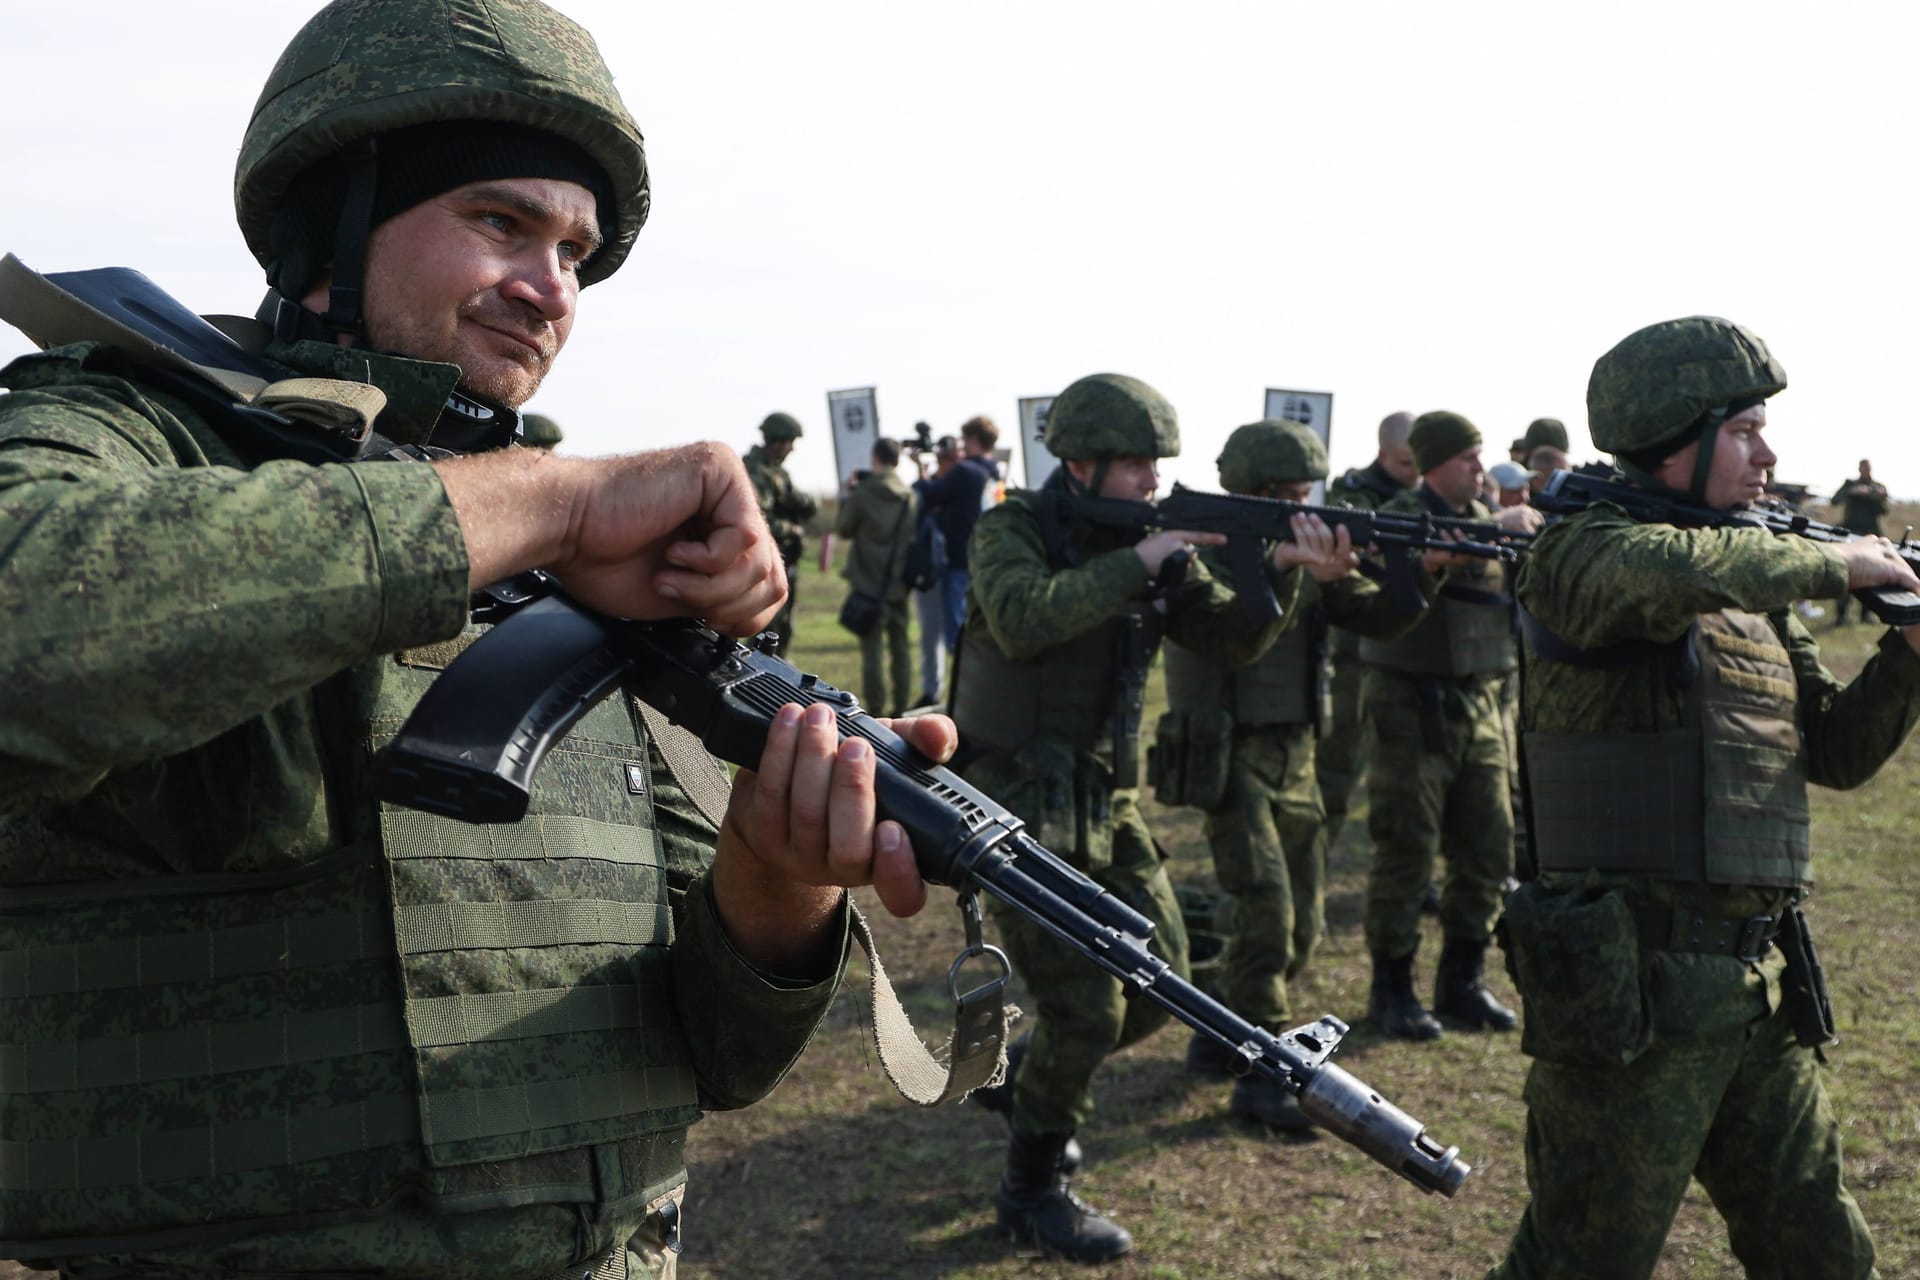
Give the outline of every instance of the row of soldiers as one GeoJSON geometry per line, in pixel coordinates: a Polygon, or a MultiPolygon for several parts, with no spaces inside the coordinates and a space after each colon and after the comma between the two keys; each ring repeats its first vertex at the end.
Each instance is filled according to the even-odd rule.
{"type": "MultiPolygon", "coordinates": [[[[1482,982],[1497,925],[1527,1008],[1529,1205],[1498,1277],[1560,1276],[1577,1257],[1596,1275],[1647,1275],[1690,1176],[1705,1182],[1752,1274],[1871,1276],[1872,1241],[1840,1177],[1838,1135],[1807,1034],[1783,999],[1789,915],[1810,884],[1804,781],[1857,786],[1898,746],[1920,712],[1920,666],[1912,630],[1892,632],[1859,680],[1842,689],[1787,606],[1797,597],[1913,578],[1883,538],[1823,551],[1753,531],[1638,526],[1602,506],[1542,533],[1515,582],[1506,563],[1433,549],[1419,560],[1422,611],[1405,613],[1361,567],[1361,547],[1307,515],[1265,560],[1282,619],[1261,627],[1238,608],[1217,536],[1186,529],[1125,533],[1074,520],[1044,492],[1146,500],[1180,441],[1174,408],[1138,379],[1103,373],[1076,381],[1054,402],[1045,443],[1063,463],[1038,494],[1018,492],[980,520],[953,704],[964,776],[1007,804],[1047,845],[1155,923],[1154,949],[1184,974],[1189,936],[1161,854],[1140,812],[1139,787],[1200,808],[1232,926],[1216,985],[1225,1004],[1274,1032],[1291,1024],[1288,982],[1308,963],[1322,931],[1327,848],[1364,755],[1373,856],[1365,899],[1371,1017],[1388,1036],[1423,1042],[1455,1026],[1504,1032],[1519,1020],[1482,982]],[[1440,953],[1429,1011],[1413,979],[1422,897],[1441,858],[1440,953]],[[1169,706],[1143,773],[1141,726],[1128,697],[1164,646],[1169,706]],[[1516,729],[1535,768],[1530,806],[1544,840],[1514,881],[1516,729]],[[1516,616],[1529,610],[1528,710],[1516,726],[1516,616]],[[1329,627],[1335,636],[1331,691],[1321,677],[1329,627]],[[1183,575],[1165,569],[1189,548],[1199,555],[1183,575]]],[[[1130,1233],[1071,1192],[1099,1063],[1167,1020],[1042,930],[996,903],[999,931],[1037,1006],[1032,1031],[1013,1047],[1007,1083],[974,1095],[1011,1125],[996,1203],[1001,1229],[1063,1257],[1100,1262],[1130,1249],[1130,1233]]],[[[1635,333],[1597,362],[1588,402],[1593,435],[1635,480],[1726,510],[1759,498],[1768,466],[1764,403],[1786,379],[1757,337],[1722,320],[1695,316],[1635,333]]],[[[1457,412],[1387,418],[1376,460],[1330,486],[1335,503],[1492,521],[1517,534],[1541,529],[1537,511],[1486,505],[1479,430],[1457,412]]],[[[1227,492],[1300,501],[1329,474],[1324,445],[1303,425],[1271,419],[1236,429],[1217,460],[1227,492]]],[[[1231,1113],[1288,1133],[1312,1128],[1288,1090],[1251,1075],[1232,1085],[1231,1113]]],[[[1196,1035],[1187,1065],[1226,1076],[1234,1059],[1196,1035]]],[[[1565,450],[1564,428],[1544,421],[1517,448],[1565,450]]]]}
{"type": "MultiPolygon", "coordinates": [[[[1042,840],[1156,923],[1155,945],[1177,969],[1188,967],[1187,925],[1137,799],[1144,780],[1163,802],[1199,806],[1231,925],[1215,984],[1219,997],[1243,1016],[1277,1033],[1293,1024],[1287,985],[1309,961],[1323,930],[1329,819],[1315,765],[1321,730],[1334,724],[1322,659],[1334,627],[1355,636],[1364,673],[1349,711],[1370,724],[1376,758],[1369,773],[1376,854],[1368,891],[1367,936],[1375,967],[1369,1011],[1390,1035],[1421,1040],[1441,1034],[1412,981],[1421,902],[1438,855],[1449,854],[1440,903],[1446,939],[1434,992],[1437,1010],[1471,1028],[1511,1029],[1516,1016],[1487,992],[1481,977],[1513,851],[1503,690],[1515,666],[1503,566],[1441,550],[1426,552],[1417,578],[1427,609],[1406,613],[1361,567],[1347,534],[1306,515],[1267,558],[1281,620],[1258,626],[1240,609],[1216,535],[1180,529],[1137,534],[1074,522],[1045,492],[1145,500],[1157,489],[1157,461],[1180,452],[1175,411],[1151,386],[1105,373],[1076,381],[1053,403],[1046,445],[1063,463],[1038,495],[1017,494],[983,518],[973,541],[974,581],[956,674],[953,713],[968,755],[962,772],[1019,814],[1042,840]],[[1136,688],[1164,642],[1168,705],[1143,779],[1139,720],[1119,692],[1136,688]],[[1169,557],[1201,548],[1184,575],[1162,573],[1169,557]]],[[[1008,1116],[1013,1137],[997,1203],[1003,1228],[1083,1261],[1116,1256],[1132,1243],[1123,1228],[1083,1206],[1064,1185],[1080,1155],[1073,1135],[1093,1114],[1092,1077],[1105,1055],[1154,1031],[1166,1020],[1028,921],[999,910],[1000,931],[1038,1006],[1033,1031],[1014,1046],[1009,1082],[975,1098],[1008,1116]]],[[[1481,503],[1480,434],[1463,415],[1441,412],[1387,420],[1382,453],[1418,484],[1403,484],[1379,461],[1335,487],[1376,507],[1496,520],[1528,532],[1539,519],[1529,508],[1496,514],[1481,503]]],[[[1324,443],[1303,424],[1267,419],[1232,432],[1217,462],[1227,492],[1303,503],[1329,470],[1324,443]]],[[[1312,1129],[1291,1091],[1261,1076],[1241,1075],[1228,1098],[1232,1114],[1286,1133],[1312,1129]]],[[[1197,1034],[1189,1045],[1189,1067],[1224,1079],[1234,1074],[1232,1053],[1197,1034]]],[[[1342,808],[1359,752],[1349,734],[1335,770],[1342,808]]]]}

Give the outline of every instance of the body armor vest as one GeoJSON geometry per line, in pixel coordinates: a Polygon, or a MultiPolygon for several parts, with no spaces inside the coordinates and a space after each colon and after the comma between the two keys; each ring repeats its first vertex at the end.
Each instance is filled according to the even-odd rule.
{"type": "Polygon", "coordinates": [[[1137,759],[1141,739],[1138,714],[1129,714],[1124,686],[1143,679],[1161,639],[1162,625],[1158,611],[1138,603],[1097,626],[1043,652],[1033,661],[1015,662],[986,637],[986,627],[977,620],[963,631],[952,711],[958,729],[967,743],[995,751],[1018,751],[1040,736],[1059,740],[1117,767],[1124,760],[1137,759]]]}
{"type": "Polygon", "coordinates": [[[1166,678],[1169,707],[1179,712],[1215,708],[1227,710],[1237,725],[1299,724],[1316,722],[1320,662],[1314,627],[1303,625],[1289,628],[1253,663],[1230,670],[1171,641],[1166,644],[1166,678]]]}
{"type": "Polygon", "coordinates": [[[1537,861],[1542,870],[1603,872],[1718,885],[1805,888],[1811,883],[1807,782],[1797,719],[1797,685],[1785,646],[1764,615],[1724,612],[1698,618],[1699,676],[1686,694],[1682,728],[1653,734],[1526,733],[1525,740],[1537,861]]]}
{"type": "Polygon", "coordinates": [[[1454,677],[1514,671],[1516,655],[1507,571],[1501,562],[1474,559],[1467,565],[1450,569],[1435,601],[1420,621],[1408,632],[1393,640],[1362,638],[1359,651],[1363,662],[1408,675],[1454,677]]]}
{"type": "MultiPolygon", "coordinates": [[[[592,710],[542,765],[527,819],[512,826],[474,826],[405,809],[379,811],[379,834],[292,871],[93,882],[11,890],[0,898],[0,1002],[8,1026],[0,1052],[0,1097],[31,1095],[0,1124],[0,1183],[8,1213],[0,1244],[10,1256],[110,1252],[225,1239],[277,1228],[277,1221],[360,1218],[406,1196],[495,1204],[598,1199],[592,1147],[634,1174],[680,1153],[653,1150],[654,1136],[697,1119],[695,1082],[679,1038],[642,1013],[666,1002],[671,918],[661,851],[652,827],[645,738],[627,701],[614,697],[592,710]],[[576,1170],[539,1157],[560,1150],[579,1157],[576,1170]]],[[[460,641],[400,654],[348,673],[348,727],[367,751],[385,742],[460,641]]],[[[329,799],[374,821],[362,758],[328,774],[329,799]]]]}

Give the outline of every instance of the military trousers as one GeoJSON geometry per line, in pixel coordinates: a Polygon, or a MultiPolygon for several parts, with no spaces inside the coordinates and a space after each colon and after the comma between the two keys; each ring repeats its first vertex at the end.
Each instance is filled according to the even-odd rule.
{"type": "Polygon", "coordinates": [[[1422,709],[1422,679],[1371,666],[1363,680],[1363,705],[1372,733],[1372,759],[1368,773],[1369,827],[1375,852],[1367,887],[1365,933],[1370,952],[1396,958],[1413,953],[1419,941],[1420,906],[1437,857],[1445,857],[1440,916],[1445,935],[1485,943],[1500,915],[1503,886],[1512,869],[1513,820],[1510,801],[1506,728],[1499,674],[1438,680],[1441,710],[1437,725],[1422,709]]]}
{"type": "Polygon", "coordinates": [[[859,637],[862,660],[862,700],[867,710],[878,716],[892,716],[914,705],[912,659],[908,633],[907,601],[902,598],[884,602],[880,620],[867,634],[859,637]]]}
{"type": "MultiPolygon", "coordinates": [[[[1139,1041],[1166,1024],[1170,1015],[1147,1000],[1125,998],[1121,983],[1039,927],[990,898],[995,921],[1014,968],[1030,990],[1036,1009],[1031,1021],[1032,1040],[1013,1085],[1013,1124],[1030,1133],[1058,1133],[1080,1129],[1095,1111],[1091,1083],[1098,1066],[1109,1054],[1139,1041]]],[[[1110,804],[1111,860],[1091,869],[1081,867],[1092,879],[1153,923],[1152,951],[1184,979],[1189,976],[1187,934],[1173,889],[1131,790],[1114,793],[1110,804]]],[[[1068,850],[1055,849],[1068,862],[1076,861],[1068,850]]]]}
{"type": "Polygon", "coordinates": [[[1232,900],[1232,925],[1216,982],[1219,998],[1241,1016],[1272,1029],[1281,1028],[1291,1017],[1286,982],[1305,966],[1323,930],[1325,882],[1324,812],[1314,771],[1315,739],[1310,724],[1236,727],[1223,802],[1206,813],[1205,828],[1218,881],[1232,900]]]}
{"type": "Polygon", "coordinates": [[[947,650],[944,637],[944,600],[940,588],[911,592],[914,603],[918,630],[921,674],[918,697],[914,706],[938,706],[942,704],[946,689],[947,650]]]}
{"type": "Polygon", "coordinates": [[[1344,827],[1352,792],[1366,769],[1368,750],[1365,724],[1361,706],[1361,688],[1364,665],[1356,652],[1343,651],[1336,642],[1333,652],[1329,718],[1316,747],[1315,770],[1325,812],[1328,845],[1337,841],[1344,827]]]}
{"type": "Polygon", "coordinates": [[[1505,1259],[1488,1280],[1642,1280],[1651,1275],[1690,1179],[1696,1176],[1727,1224],[1730,1245],[1750,1280],[1865,1280],[1876,1275],[1873,1243],[1857,1204],[1843,1184],[1839,1130],[1812,1050],[1799,1045],[1783,1012],[1693,1036],[1656,1034],[1649,1049],[1626,1066],[1586,1067],[1535,1060],[1525,1088],[1527,1174],[1531,1197],[1505,1259]]]}

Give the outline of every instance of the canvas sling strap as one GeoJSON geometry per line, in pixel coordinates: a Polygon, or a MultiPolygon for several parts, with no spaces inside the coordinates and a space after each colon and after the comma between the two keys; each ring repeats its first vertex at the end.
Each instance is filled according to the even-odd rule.
{"type": "MultiPolygon", "coordinates": [[[[914,1027],[883,966],[868,920],[848,899],[852,933],[868,959],[871,1031],[884,1072],[903,1097],[924,1107],[959,1099],[975,1089],[998,1083],[1005,1077],[1007,1029],[1020,1010],[1004,1003],[1004,990],[1011,968],[1003,952],[984,941],[977,893],[960,895],[967,942],[949,970],[948,986],[955,1008],[955,1026],[947,1042],[938,1052],[929,1050],[914,1027]],[[963,972],[974,959],[992,964],[994,975],[970,990],[961,990],[963,972]]],[[[674,779],[691,802],[717,829],[723,823],[732,783],[725,770],[696,737],[647,704],[636,702],[646,727],[674,779]]]]}

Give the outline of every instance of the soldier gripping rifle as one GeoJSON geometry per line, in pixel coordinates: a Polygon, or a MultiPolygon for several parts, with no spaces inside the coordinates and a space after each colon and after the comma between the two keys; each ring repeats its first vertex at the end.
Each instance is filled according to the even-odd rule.
{"type": "MultiPolygon", "coordinates": [[[[1764,500],[1731,509],[1720,509],[1668,492],[1656,491],[1634,483],[1622,470],[1601,462],[1555,473],[1534,500],[1535,507],[1551,516],[1570,516],[1603,502],[1620,508],[1638,523],[1673,525],[1682,528],[1759,528],[1778,535],[1802,538],[1825,544],[1845,544],[1879,536],[1815,521],[1780,503],[1764,500]]],[[[1851,594],[1865,609],[1890,626],[1906,626],[1920,621],[1920,596],[1898,587],[1878,586],[1852,589],[1851,594]]],[[[1891,547],[1910,566],[1920,571],[1920,546],[1906,538],[1891,547]]]]}
{"type": "Polygon", "coordinates": [[[1436,551],[1495,561],[1511,561],[1530,544],[1531,535],[1507,530],[1492,522],[1410,513],[1323,506],[1251,496],[1207,493],[1176,484],[1168,498],[1157,503],[1093,497],[1056,490],[1037,491],[1037,499],[1054,512],[1053,528],[1070,529],[1076,520],[1109,529],[1179,529],[1217,534],[1225,537],[1225,557],[1238,597],[1250,620],[1263,623],[1280,617],[1280,608],[1264,572],[1266,544],[1291,540],[1293,517],[1310,514],[1334,530],[1346,529],[1353,548],[1378,547],[1386,566],[1377,570],[1401,611],[1414,614],[1428,607],[1410,553],[1436,551]]]}

